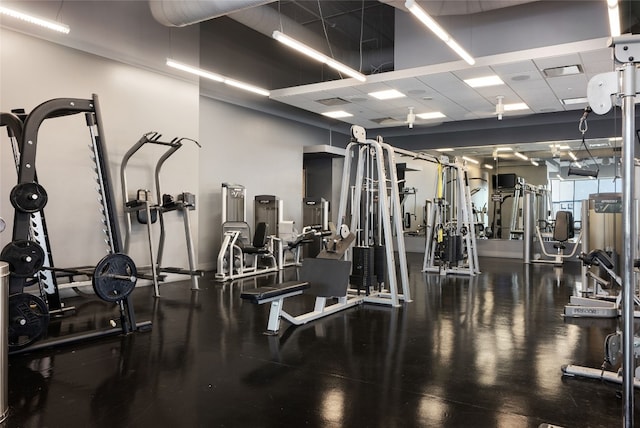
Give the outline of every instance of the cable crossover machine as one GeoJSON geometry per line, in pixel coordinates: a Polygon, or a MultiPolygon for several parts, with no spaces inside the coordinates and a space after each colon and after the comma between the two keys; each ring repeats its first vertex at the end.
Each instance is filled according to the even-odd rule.
{"type": "Polygon", "coordinates": [[[197,141],[187,138],[175,138],[168,142],[160,140],[162,135],[156,132],[150,132],[143,135],[127,152],[123,158],[120,171],[121,177],[122,194],[126,216],[125,252],[129,250],[132,232],[132,215],[140,223],[146,225],[151,273],[140,275],[144,278],[152,280],[154,288],[154,297],[160,297],[159,286],[159,281],[163,281],[168,273],[186,275],[191,276],[191,290],[199,290],[199,278],[204,274],[196,266],[195,253],[192,236],[189,211],[195,210],[195,195],[184,191],[175,199],[170,195],[161,193],[160,172],[165,162],[183,146],[183,142],[189,141],[195,143],[200,149],[200,145],[197,141]],[[146,145],[154,145],[167,148],[157,162],[154,170],[156,203],[152,202],[151,191],[147,189],[138,189],[135,198],[129,199],[128,183],[126,169],[131,158],[135,154],[146,145]],[[166,236],[164,214],[173,211],[181,212],[183,218],[189,269],[184,269],[176,267],[162,267],[166,236]],[[159,238],[157,252],[154,252],[154,237],[152,224],[159,221],[159,238]]]}
{"type": "MultiPolygon", "coordinates": [[[[444,275],[451,273],[473,276],[480,273],[476,243],[475,226],[472,216],[473,210],[467,169],[465,165],[458,160],[450,162],[448,157],[442,155],[437,161],[436,196],[427,212],[427,226],[425,254],[423,264],[423,272],[437,272],[444,275]]],[[[421,159],[434,161],[426,156],[420,155],[421,159]]]]}
{"type": "Polygon", "coordinates": [[[151,322],[136,323],[131,295],[137,280],[137,270],[133,260],[123,253],[104,139],[101,134],[102,127],[97,94],[90,99],[59,98],[47,101],[37,106],[29,115],[2,113],[2,124],[8,128],[18,172],[18,182],[9,195],[14,209],[14,219],[12,241],[1,250],[0,259],[8,262],[10,267],[9,306],[9,350],[13,353],[26,349],[30,350],[121,333],[125,334],[150,328],[151,322]],[[48,201],[47,192],[38,181],[35,168],[38,132],[45,119],[84,113],[91,140],[90,146],[102,217],[103,230],[107,254],[92,268],[58,268],[54,266],[43,209],[48,201]],[[56,274],[89,275],[96,295],[102,300],[117,304],[120,314],[120,327],[112,320],[111,328],[40,341],[37,345],[32,345],[38,340],[46,337],[51,315],[60,315],[62,311],[56,274]],[[40,286],[40,297],[34,293],[26,292],[25,288],[36,285],[40,286]]]}

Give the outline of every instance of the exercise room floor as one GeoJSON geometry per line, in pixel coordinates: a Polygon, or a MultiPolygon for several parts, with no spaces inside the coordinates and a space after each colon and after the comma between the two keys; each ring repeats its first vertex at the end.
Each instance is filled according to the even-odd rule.
{"type": "MultiPolygon", "coordinates": [[[[605,335],[615,330],[618,320],[563,320],[562,311],[579,276],[579,265],[566,266],[563,273],[548,265],[523,266],[522,262],[498,259],[480,259],[481,275],[473,278],[421,273],[421,255],[411,254],[408,261],[413,302],[397,309],[367,305],[345,311],[297,328],[289,328],[285,322],[279,338],[264,335],[270,305],[257,306],[240,299],[240,290],[276,281],[274,275],[223,285],[206,276],[199,292],[191,292],[188,281],[161,285],[161,299],[152,298],[152,287],[139,287],[133,292],[138,321],[152,320],[152,331],[10,356],[8,427],[146,427],[388,427],[537,427],[544,422],[564,427],[613,427],[622,425],[621,387],[594,380],[561,378],[561,365],[571,363],[600,368],[605,335]]],[[[58,327],[68,333],[106,325],[118,314],[111,306],[89,296],[65,300],[77,308],[77,315],[65,318],[58,327]]],[[[312,310],[313,301],[299,295],[286,301],[285,308],[295,314],[312,310]]]]}

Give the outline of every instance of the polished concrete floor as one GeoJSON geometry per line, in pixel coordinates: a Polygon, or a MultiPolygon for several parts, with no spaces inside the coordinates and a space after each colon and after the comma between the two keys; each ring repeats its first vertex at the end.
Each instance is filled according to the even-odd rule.
{"type": "MultiPolygon", "coordinates": [[[[190,291],[188,281],[162,285],[162,298],[152,298],[151,287],[139,287],[133,292],[138,321],[152,320],[151,331],[10,356],[9,383],[10,427],[386,427],[537,427],[544,423],[565,427],[613,427],[622,425],[621,387],[593,380],[561,378],[561,366],[570,362],[598,368],[602,363],[602,344],[606,335],[615,330],[618,320],[564,320],[561,313],[579,277],[578,266],[566,267],[562,273],[547,265],[523,266],[522,262],[498,259],[480,259],[482,274],[474,278],[421,274],[421,256],[412,253],[409,257],[413,302],[396,309],[370,305],[360,306],[294,329],[285,325],[278,337],[264,335],[269,307],[254,305],[240,298],[240,290],[276,281],[273,276],[222,285],[206,275],[198,292],[190,291]]],[[[89,297],[80,297],[66,300],[77,307],[77,315],[65,318],[56,328],[62,332],[75,332],[105,326],[118,314],[112,306],[89,297]]],[[[284,306],[294,314],[311,310],[312,300],[301,296],[289,299],[284,306]]]]}

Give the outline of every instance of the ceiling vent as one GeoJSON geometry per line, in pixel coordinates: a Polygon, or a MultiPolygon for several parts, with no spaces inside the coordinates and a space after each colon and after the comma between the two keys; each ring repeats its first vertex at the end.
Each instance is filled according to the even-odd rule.
{"type": "Polygon", "coordinates": [[[391,117],[381,117],[383,118],[378,118],[370,119],[370,121],[383,125],[385,124],[398,123],[402,123],[402,121],[391,117]]]}
{"type": "Polygon", "coordinates": [[[543,72],[547,78],[567,76],[579,74],[583,73],[582,65],[576,64],[575,65],[571,65],[559,67],[555,67],[544,69],[543,72]]]}
{"type": "Polygon", "coordinates": [[[316,100],[315,101],[326,106],[337,106],[341,105],[350,104],[351,102],[342,98],[336,97],[332,97],[334,98],[328,98],[324,99],[316,100]]]}

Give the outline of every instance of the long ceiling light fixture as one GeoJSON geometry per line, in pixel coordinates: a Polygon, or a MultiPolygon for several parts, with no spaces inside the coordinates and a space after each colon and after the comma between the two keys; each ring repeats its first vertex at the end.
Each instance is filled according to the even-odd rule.
{"type": "Polygon", "coordinates": [[[268,97],[270,93],[268,90],[249,84],[215,73],[204,70],[174,61],[174,60],[167,58],[166,63],[167,66],[199,76],[207,79],[226,84],[230,86],[234,87],[268,97]]]}
{"type": "Polygon", "coordinates": [[[0,15],[5,15],[36,25],[55,31],[65,34],[69,34],[70,30],[69,26],[58,22],[41,18],[31,15],[12,9],[6,7],[0,6],[0,15]]]}
{"type": "Polygon", "coordinates": [[[276,40],[295,50],[308,56],[338,71],[356,79],[362,82],[366,82],[366,76],[363,74],[329,57],[288,36],[277,30],[273,32],[272,37],[276,40]]]}
{"type": "Polygon", "coordinates": [[[610,29],[611,37],[616,37],[621,35],[620,16],[618,2],[618,0],[606,0],[607,2],[609,23],[610,29]]]}
{"type": "Polygon", "coordinates": [[[422,8],[413,0],[407,0],[405,3],[405,7],[428,28],[442,40],[455,52],[470,65],[474,65],[476,60],[468,53],[422,8]]]}

